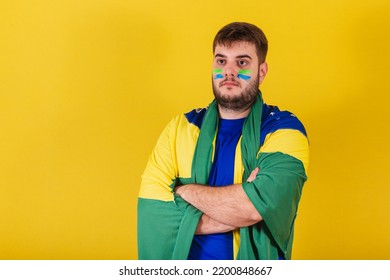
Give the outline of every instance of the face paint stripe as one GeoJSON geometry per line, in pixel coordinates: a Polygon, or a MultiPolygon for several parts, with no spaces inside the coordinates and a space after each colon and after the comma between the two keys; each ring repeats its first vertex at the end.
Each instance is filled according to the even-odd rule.
{"type": "Polygon", "coordinates": [[[252,77],[251,76],[240,74],[239,74],[236,76],[240,79],[244,80],[248,80],[252,77]]]}
{"type": "Polygon", "coordinates": [[[252,77],[247,74],[251,74],[252,71],[250,70],[246,70],[242,69],[244,70],[238,70],[238,74],[237,77],[241,79],[246,81],[247,80],[248,80],[252,77]]]}
{"type": "Polygon", "coordinates": [[[251,74],[252,71],[250,70],[238,70],[238,74],[243,74],[244,75],[251,74]]]}
{"type": "MultiPolygon", "coordinates": [[[[249,70],[238,70],[238,74],[237,77],[245,81],[250,79],[252,77],[246,74],[249,74],[253,71],[249,70]]],[[[224,71],[221,69],[213,69],[214,79],[222,79],[224,77],[222,73],[224,71]]]]}

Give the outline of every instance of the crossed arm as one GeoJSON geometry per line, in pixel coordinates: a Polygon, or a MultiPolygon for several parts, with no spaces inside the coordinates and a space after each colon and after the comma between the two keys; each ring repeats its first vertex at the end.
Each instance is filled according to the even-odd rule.
{"type": "MultiPolygon", "coordinates": [[[[203,212],[203,214],[197,227],[195,234],[206,234],[226,232],[236,229],[236,228],[248,226],[256,223],[262,220],[262,218],[244,191],[241,184],[236,184],[223,187],[213,187],[193,184],[189,184],[175,188],[175,193],[183,199],[198,209],[203,212]]],[[[252,182],[255,178],[260,168],[255,168],[252,172],[247,181],[252,182]]]]}

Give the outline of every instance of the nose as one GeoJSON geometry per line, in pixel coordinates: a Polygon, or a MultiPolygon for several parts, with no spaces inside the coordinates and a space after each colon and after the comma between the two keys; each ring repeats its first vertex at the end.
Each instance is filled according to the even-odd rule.
{"type": "Polygon", "coordinates": [[[226,64],[226,65],[224,69],[224,76],[227,77],[235,77],[237,76],[237,72],[235,68],[233,63],[230,63],[226,64]]]}

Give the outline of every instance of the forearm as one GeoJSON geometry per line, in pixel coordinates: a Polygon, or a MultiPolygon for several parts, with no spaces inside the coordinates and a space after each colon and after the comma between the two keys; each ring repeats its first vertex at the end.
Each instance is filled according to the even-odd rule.
{"type": "Polygon", "coordinates": [[[235,227],[245,227],[257,223],[263,219],[251,202],[244,191],[241,184],[232,185],[224,187],[213,187],[191,184],[183,186],[176,189],[176,194],[180,196],[185,200],[214,220],[220,223],[235,227]]]}
{"type": "Polygon", "coordinates": [[[236,227],[229,225],[224,224],[217,221],[211,218],[208,215],[204,214],[201,217],[197,227],[196,230],[195,234],[201,235],[203,234],[207,234],[222,233],[231,231],[236,229],[236,227]]]}

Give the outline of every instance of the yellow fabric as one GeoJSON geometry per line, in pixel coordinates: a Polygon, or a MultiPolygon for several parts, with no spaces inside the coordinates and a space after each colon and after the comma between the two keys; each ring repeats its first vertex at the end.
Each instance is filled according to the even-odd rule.
{"type": "Polygon", "coordinates": [[[192,160],[199,132],[199,128],[189,123],[184,115],[179,115],[172,120],[165,128],[161,134],[153,151],[148,161],[147,165],[143,174],[139,194],[139,198],[154,199],[165,201],[173,201],[174,199],[172,191],[170,187],[174,178],[179,177],[186,178],[191,177],[191,168],[192,160]],[[179,158],[177,155],[178,151],[180,154],[179,158]]]}
{"type": "Polygon", "coordinates": [[[309,155],[309,151],[308,147],[309,145],[308,140],[304,134],[297,130],[291,129],[280,129],[275,132],[269,133],[266,137],[264,143],[260,149],[258,153],[267,153],[280,152],[291,156],[299,160],[303,163],[305,170],[306,174],[308,173],[309,155]]]}
{"type": "MultiPolygon", "coordinates": [[[[242,162],[241,147],[241,141],[242,137],[241,136],[237,144],[235,156],[234,171],[234,184],[237,184],[242,183],[242,179],[244,171],[244,167],[242,162]]],[[[240,243],[240,229],[237,229],[233,231],[233,246],[234,252],[233,254],[235,260],[236,258],[240,243]]]]}

